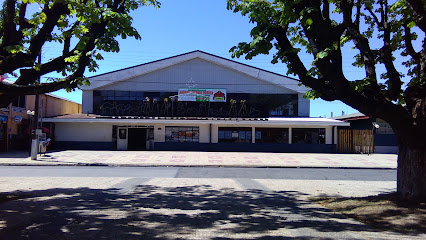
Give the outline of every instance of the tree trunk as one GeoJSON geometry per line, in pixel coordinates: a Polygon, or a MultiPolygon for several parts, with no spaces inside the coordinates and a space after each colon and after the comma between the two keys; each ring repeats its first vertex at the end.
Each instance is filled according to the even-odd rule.
{"type": "MultiPolygon", "coordinates": [[[[425,159],[426,155],[426,151],[425,147],[413,146],[409,144],[399,141],[398,167],[397,174],[397,192],[403,196],[409,198],[421,198],[425,199],[426,195],[426,163],[425,159]]],[[[424,141],[421,145],[425,145],[424,141]]]]}

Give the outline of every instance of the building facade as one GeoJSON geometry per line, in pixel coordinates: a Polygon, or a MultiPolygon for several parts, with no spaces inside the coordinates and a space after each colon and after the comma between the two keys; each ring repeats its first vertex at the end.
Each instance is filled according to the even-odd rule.
{"type": "MultiPolygon", "coordinates": [[[[35,110],[35,95],[28,95],[26,96],[19,96],[6,108],[0,109],[0,151],[21,150],[29,149],[30,137],[30,133],[33,127],[33,116],[26,112],[35,110]]],[[[77,114],[82,112],[82,105],[80,104],[48,93],[48,94],[39,94],[39,127],[43,127],[45,133],[50,137],[51,132],[53,132],[54,125],[43,121],[44,118],[48,118],[58,116],[70,114],[77,114]]]]}
{"type": "Polygon", "coordinates": [[[309,118],[310,104],[303,96],[307,89],[299,84],[297,80],[200,51],[196,51],[128,68],[88,78],[92,85],[81,87],[83,98],[83,114],[44,119],[55,124],[55,137],[61,148],[136,150],[192,150],[215,151],[263,151],[286,152],[333,152],[336,135],[336,126],[345,126],[349,124],[336,120],[317,118],[309,118]]]}
{"type": "Polygon", "coordinates": [[[333,117],[333,119],[349,122],[351,126],[343,127],[339,127],[340,129],[363,130],[370,130],[372,135],[372,146],[374,146],[373,150],[375,153],[394,154],[398,154],[398,146],[397,139],[394,133],[392,127],[388,123],[381,119],[364,115],[363,113],[357,113],[333,117]]]}

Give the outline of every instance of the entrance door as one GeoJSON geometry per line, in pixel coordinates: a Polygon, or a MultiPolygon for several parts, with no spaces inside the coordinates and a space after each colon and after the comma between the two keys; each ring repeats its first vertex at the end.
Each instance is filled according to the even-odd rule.
{"type": "Polygon", "coordinates": [[[127,150],[128,148],[128,131],[127,127],[118,127],[117,130],[117,150],[127,150]]]}
{"type": "Polygon", "coordinates": [[[146,128],[129,128],[128,131],[128,150],[146,150],[147,132],[148,129],[146,128]]]}

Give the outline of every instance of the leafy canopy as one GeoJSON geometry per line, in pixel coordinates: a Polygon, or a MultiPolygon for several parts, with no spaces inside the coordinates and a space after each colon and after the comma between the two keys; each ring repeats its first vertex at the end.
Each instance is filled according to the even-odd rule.
{"type": "Polygon", "coordinates": [[[93,72],[98,68],[97,60],[103,60],[101,52],[118,52],[120,49],[117,37],[125,38],[130,37],[137,39],[141,38],[137,31],[132,25],[131,11],[141,6],[150,5],[159,7],[160,3],[154,0],[12,0],[6,0],[0,12],[0,74],[13,74],[18,78],[14,84],[8,84],[0,83],[0,94],[26,94],[48,92],[63,88],[70,90],[84,83],[89,84],[88,80],[84,77],[85,68],[93,72]],[[57,56],[44,63],[38,63],[37,58],[43,46],[58,46],[63,51],[59,51],[57,56]],[[61,72],[64,77],[60,79],[54,79],[51,83],[39,84],[37,80],[40,76],[54,71],[61,72]]]}
{"type": "MultiPolygon", "coordinates": [[[[424,40],[422,50],[416,52],[413,46],[413,41],[419,38],[415,31],[422,32],[423,36],[425,29],[417,27],[422,25],[426,17],[421,18],[413,14],[413,7],[405,0],[394,1],[390,3],[386,0],[243,0],[228,0],[227,8],[248,17],[255,25],[249,34],[253,37],[251,42],[243,42],[230,49],[233,58],[245,55],[245,59],[250,59],[259,54],[268,54],[273,47],[278,51],[273,55],[272,64],[281,61],[288,64],[288,74],[297,74],[301,82],[313,89],[305,95],[310,98],[321,97],[326,100],[341,100],[359,109],[359,103],[391,102],[406,103],[407,91],[411,88],[425,89],[425,77],[424,66],[426,48],[424,40]],[[350,82],[345,76],[342,67],[342,46],[350,43],[358,52],[353,63],[354,67],[365,69],[365,78],[350,82]],[[306,66],[298,57],[302,50],[314,56],[310,66],[306,66]],[[394,64],[394,59],[399,56],[404,57],[403,65],[408,69],[405,73],[398,72],[394,64]],[[378,76],[376,69],[382,63],[385,67],[386,71],[378,76]],[[401,78],[405,76],[410,77],[410,82],[404,87],[401,78]],[[372,47],[372,41],[380,43],[377,47],[372,47]],[[350,98],[359,102],[355,104],[350,98]]],[[[426,11],[426,4],[419,7],[426,11]]]]}

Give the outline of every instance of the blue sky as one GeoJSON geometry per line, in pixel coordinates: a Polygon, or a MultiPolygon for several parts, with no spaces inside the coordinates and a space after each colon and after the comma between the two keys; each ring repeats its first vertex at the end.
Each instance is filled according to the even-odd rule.
{"type": "MultiPolygon", "coordinates": [[[[229,49],[240,42],[250,41],[250,30],[254,25],[250,24],[247,18],[226,9],[226,0],[209,1],[205,0],[162,0],[160,10],[152,7],[142,7],[132,13],[134,20],[134,26],[142,36],[142,40],[126,39],[120,41],[121,52],[117,53],[103,53],[105,59],[99,62],[100,68],[96,73],[86,73],[87,77],[156,60],[196,50],[200,50],[226,58],[231,58],[229,49]]],[[[341,115],[343,110],[346,115],[357,111],[339,101],[327,102],[320,100],[312,100],[311,105],[311,117],[325,116],[330,117],[332,111],[334,116],[341,115]]],[[[286,66],[282,64],[271,64],[271,56],[263,55],[250,60],[242,58],[233,60],[281,74],[286,74],[286,66]]],[[[345,46],[343,61],[346,76],[351,79],[360,79],[364,77],[364,70],[351,67],[353,56],[356,52],[345,46]]],[[[54,93],[77,102],[81,102],[81,91],[76,91],[69,94],[62,90],[54,93]]],[[[43,59],[46,61],[61,49],[46,46],[43,50],[43,59]]],[[[303,53],[300,58],[307,63],[311,62],[312,56],[303,53]]]]}

